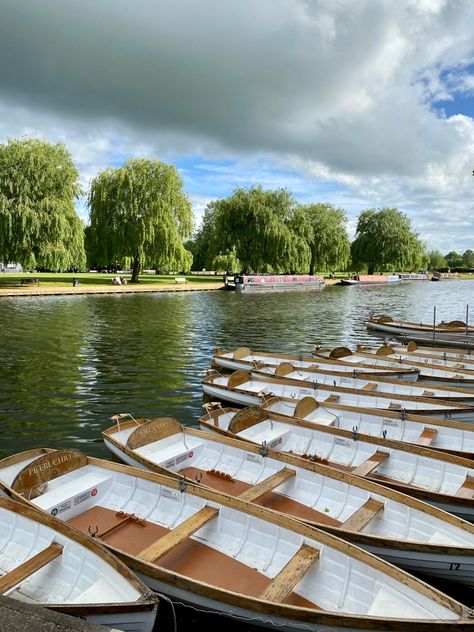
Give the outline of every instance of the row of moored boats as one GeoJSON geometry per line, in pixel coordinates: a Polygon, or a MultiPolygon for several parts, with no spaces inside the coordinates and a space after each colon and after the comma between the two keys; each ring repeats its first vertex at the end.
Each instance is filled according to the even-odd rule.
{"type": "Polygon", "coordinates": [[[106,445],[125,465],[89,457],[75,450],[34,449],[0,460],[0,584],[5,595],[80,615],[122,629],[144,632],[153,628],[159,596],[265,627],[287,630],[417,630],[474,630],[474,615],[470,609],[430,585],[432,579],[474,588],[474,359],[455,350],[385,345],[378,347],[316,349],[307,356],[253,352],[249,348],[217,349],[202,386],[208,401],[196,427],[186,427],[170,417],[135,419],[131,414],[116,414],[113,426],[101,433],[106,445]]]}

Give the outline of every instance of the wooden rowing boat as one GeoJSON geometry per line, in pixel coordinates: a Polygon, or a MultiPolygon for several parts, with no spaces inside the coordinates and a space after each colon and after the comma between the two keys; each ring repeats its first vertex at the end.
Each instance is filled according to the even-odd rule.
{"type": "Polygon", "coordinates": [[[418,370],[413,368],[403,368],[377,367],[369,369],[363,366],[359,367],[346,367],[331,359],[300,355],[263,353],[253,353],[248,347],[241,347],[233,351],[218,348],[214,349],[213,365],[231,370],[256,368],[267,365],[277,365],[284,361],[290,362],[296,367],[304,369],[308,368],[317,369],[323,373],[335,376],[370,377],[382,376],[416,381],[418,377],[418,370]]]}
{"type": "Polygon", "coordinates": [[[462,321],[452,321],[436,325],[425,323],[419,323],[408,321],[396,320],[386,315],[380,315],[369,318],[367,324],[368,329],[377,332],[394,335],[399,337],[423,341],[426,344],[438,343],[472,348],[474,342],[473,337],[474,331],[474,327],[468,326],[462,321]]]}
{"type": "Polygon", "coordinates": [[[474,404],[474,392],[468,389],[444,385],[429,386],[409,380],[389,378],[381,374],[369,376],[354,370],[337,375],[333,372],[322,370],[321,366],[309,357],[304,360],[290,361],[291,356],[287,354],[253,354],[247,347],[239,348],[232,352],[216,349],[212,365],[217,368],[221,367],[230,370],[243,370],[264,372],[270,375],[281,373],[288,379],[289,375],[288,366],[292,368],[298,375],[292,376],[323,386],[341,387],[345,390],[353,392],[362,389],[368,393],[385,394],[397,397],[412,397],[430,399],[440,399],[450,402],[457,402],[468,405],[474,404]]]}
{"type": "Polygon", "coordinates": [[[290,632],[303,630],[344,632],[362,630],[404,631],[408,627],[418,632],[454,630],[474,630],[474,619],[467,608],[399,569],[347,542],[281,514],[200,486],[106,461],[86,457],[86,465],[66,458],[60,470],[46,465],[66,453],[37,450],[14,456],[0,463],[0,476],[10,485],[3,487],[12,494],[20,494],[47,512],[57,511],[57,516],[84,531],[90,531],[144,578],[150,587],[175,599],[231,617],[290,632]]]}
{"type": "Polygon", "coordinates": [[[204,393],[221,401],[236,403],[241,406],[262,405],[267,409],[293,418],[298,410],[298,417],[316,424],[332,426],[373,436],[426,446],[468,458],[474,457],[474,424],[411,414],[400,408],[383,410],[343,404],[341,399],[334,395],[321,394],[318,389],[309,388],[304,382],[299,384],[289,383],[282,379],[264,378],[248,372],[239,371],[229,376],[209,375],[203,382],[204,393]]]}
{"type": "MultiPolygon", "coordinates": [[[[270,366],[250,371],[251,375],[271,382],[278,381],[284,384],[288,382],[313,389],[314,395],[320,402],[330,397],[343,404],[383,410],[403,410],[407,413],[474,422],[474,406],[455,401],[444,401],[432,396],[436,394],[429,390],[431,397],[422,397],[408,394],[413,390],[410,381],[406,384],[390,384],[388,393],[380,389],[388,388],[386,384],[377,381],[359,380],[351,378],[342,378],[335,384],[322,375],[323,381],[319,381],[319,373],[310,370],[296,369],[290,362],[284,362],[276,367],[270,366]]],[[[466,394],[470,401],[474,396],[474,391],[466,394]]],[[[458,392],[451,392],[450,395],[459,396],[458,392]]],[[[423,392],[427,389],[418,389],[423,392]]],[[[444,391],[437,393],[443,395],[444,391]]]]}
{"type": "Polygon", "coordinates": [[[0,594],[22,601],[42,606],[96,623],[131,632],[151,632],[156,617],[158,600],[132,572],[97,542],[36,508],[0,496],[0,594]]]}
{"type": "MultiPolygon", "coordinates": [[[[399,344],[392,341],[385,343],[392,349],[394,354],[406,354],[416,358],[435,360],[439,360],[444,361],[449,360],[468,365],[474,365],[474,354],[471,349],[465,350],[457,348],[427,346],[419,345],[414,340],[406,344],[399,344]]],[[[381,346],[374,346],[363,344],[359,344],[356,349],[371,353],[376,352],[381,346]]]]}
{"type": "MultiPolygon", "coordinates": [[[[474,586],[474,526],[423,502],[345,472],[340,471],[281,452],[266,450],[247,442],[183,426],[175,419],[161,418],[151,420],[131,419],[129,415],[117,415],[115,425],[102,433],[105,444],[111,452],[127,464],[164,474],[181,477],[287,514],[345,538],[407,570],[474,586]]],[[[219,424],[218,418],[224,411],[209,411],[205,417],[209,424],[219,424]]]]}
{"type": "Polygon", "coordinates": [[[357,431],[350,431],[332,426],[326,426],[301,419],[299,411],[294,419],[259,407],[251,407],[251,414],[241,414],[246,423],[231,424],[237,410],[218,417],[219,425],[207,423],[205,417],[200,418],[201,429],[219,431],[227,435],[265,445],[278,451],[289,452],[373,480],[430,503],[463,519],[474,523],[474,463],[468,459],[423,447],[392,440],[361,434],[357,431]]]}
{"type": "Polygon", "coordinates": [[[474,370],[464,368],[442,367],[426,362],[419,362],[389,355],[388,353],[374,354],[365,353],[361,351],[352,351],[346,347],[337,347],[331,350],[324,350],[318,347],[312,352],[318,360],[329,359],[347,368],[354,367],[360,368],[364,367],[368,370],[379,368],[395,369],[396,367],[413,368],[419,371],[419,382],[456,386],[466,388],[474,388],[474,370]]]}
{"type": "Polygon", "coordinates": [[[474,374],[474,359],[472,356],[464,359],[459,358],[460,354],[457,357],[449,356],[445,353],[438,355],[434,353],[425,353],[422,355],[414,351],[410,351],[402,345],[395,347],[389,344],[385,344],[378,347],[372,347],[357,345],[357,353],[361,353],[365,356],[369,356],[374,355],[397,360],[415,366],[429,366],[438,367],[470,374],[474,374]]]}

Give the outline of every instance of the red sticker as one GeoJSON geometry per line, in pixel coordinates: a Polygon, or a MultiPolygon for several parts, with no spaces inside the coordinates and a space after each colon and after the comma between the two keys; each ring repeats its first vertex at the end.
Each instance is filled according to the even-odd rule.
{"type": "Polygon", "coordinates": [[[191,450],[188,454],[188,458],[192,458],[193,454],[193,453],[191,450]]]}
{"type": "Polygon", "coordinates": [[[91,496],[95,496],[97,494],[97,490],[95,487],[91,492],[91,496]]]}

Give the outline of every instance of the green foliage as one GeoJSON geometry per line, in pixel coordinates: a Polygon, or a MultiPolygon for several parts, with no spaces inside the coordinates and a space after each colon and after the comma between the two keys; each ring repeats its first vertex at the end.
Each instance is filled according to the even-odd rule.
{"type": "Polygon", "coordinates": [[[446,260],[440,251],[434,250],[429,253],[429,269],[434,270],[439,270],[447,266],[446,260]]]}
{"type": "Polygon", "coordinates": [[[216,206],[216,202],[210,202],[205,210],[202,223],[195,235],[194,239],[187,246],[193,254],[193,270],[212,269],[214,257],[219,253],[215,247],[215,222],[217,210],[216,206]]]}
{"type": "Polygon", "coordinates": [[[10,139],[7,144],[0,145],[0,260],[18,262],[27,268],[40,268],[58,271],[73,268],[83,269],[85,265],[84,238],[84,226],[75,211],[74,200],[81,192],[78,179],[78,173],[68,150],[61,144],[53,144],[37,139],[10,139]]]}
{"type": "Polygon", "coordinates": [[[291,225],[296,234],[301,235],[308,245],[311,253],[310,275],[318,271],[341,270],[346,269],[350,255],[350,244],[347,232],[347,219],[345,211],[327,203],[303,205],[296,210],[292,219],[291,225]]]}
{"type": "Polygon", "coordinates": [[[450,251],[449,253],[445,255],[446,265],[450,268],[457,268],[463,266],[463,256],[459,253],[455,251],[450,251]]]}
{"type": "Polygon", "coordinates": [[[222,271],[228,273],[235,273],[239,272],[241,268],[241,264],[239,260],[236,255],[235,246],[231,250],[227,249],[224,253],[220,253],[214,258],[212,268],[217,271],[222,271]]]}
{"type": "Polygon", "coordinates": [[[470,249],[468,249],[463,253],[462,258],[462,262],[465,267],[469,269],[470,269],[474,268],[474,251],[470,249]]]}
{"type": "Polygon", "coordinates": [[[260,185],[249,189],[239,188],[228,198],[212,202],[207,208],[203,228],[197,239],[201,246],[207,264],[211,265],[217,255],[221,252],[234,250],[244,272],[260,272],[271,269],[280,272],[295,272],[308,270],[311,253],[303,238],[292,230],[289,222],[296,204],[291,194],[287,190],[265,191],[260,185]]]}
{"type": "Polygon", "coordinates": [[[394,208],[383,208],[378,210],[374,209],[363,211],[359,216],[355,240],[352,244],[351,251],[354,265],[358,270],[366,264],[369,275],[377,271],[412,271],[421,268],[426,260],[424,246],[416,233],[412,229],[410,221],[406,215],[394,208]]]}
{"type": "Polygon", "coordinates": [[[189,271],[192,261],[192,254],[183,247],[183,239],[191,235],[193,224],[191,204],[183,191],[183,184],[176,169],[157,160],[143,159],[131,159],[119,168],[105,170],[92,180],[88,201],[90,212],[90,242],[95,260],[99,263],[121,262],[128,256],[132,261],[132,282],[137,282],[140,269],[149,266],[164,270],[189,271]]]}

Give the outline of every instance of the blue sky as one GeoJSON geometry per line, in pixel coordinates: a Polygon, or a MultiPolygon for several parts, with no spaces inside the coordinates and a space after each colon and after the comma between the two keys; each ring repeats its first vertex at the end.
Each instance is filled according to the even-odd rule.
{"type": "MultiPolygon", "coordinates": [[[[359,212],[365,208],[396,207],[405,212],[429,247],[445,251],[474,249],[473,177],[474,161],[474,4],[468,0],[357,0],[312,0],[227,0],[224,4],[206,0],[135,0],[84,0],[0,1],[0,143],[10,137],[35,136],[68,145],[80,171],[83,188],[102,168],[119,165],[131,157],[150,156],[178,166],[198,223],[209,200],[230,195],[235,188],[260,184],[265,188],[287,187],[299,202],[330,202],[346,210],[352,236],[359,212]]],[[[84,199],[78,203],[78,212],[86,219],[84,199]]]]}

